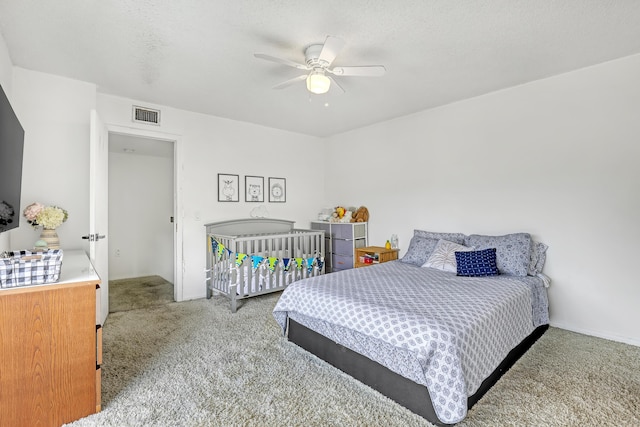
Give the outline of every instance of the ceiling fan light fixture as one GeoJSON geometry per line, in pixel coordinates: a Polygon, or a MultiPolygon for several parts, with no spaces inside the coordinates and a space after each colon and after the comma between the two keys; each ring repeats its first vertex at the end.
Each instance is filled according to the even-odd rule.
{"type": "Polygon", "coordinates": [[[329,90],[331,82],[329,78],[322,71],[318,71],[314,70],[308,76],[306,80],[307,89],[311,92],[315,94],[324,94],[329,90]]]}

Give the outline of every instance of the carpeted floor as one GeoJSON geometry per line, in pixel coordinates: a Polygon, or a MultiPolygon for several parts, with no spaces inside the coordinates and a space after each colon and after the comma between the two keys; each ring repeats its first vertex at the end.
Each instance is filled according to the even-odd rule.
{"type": "MultiPolygon", "coordinates": [[[[234,315],[230,313],[228,301],[222,297],[159,305],[110,314],[104,326],[104,354],[102,389],[102,412],[72,423],[73,427],[102,426],[431,426],[428,422],[283,339],[271,313],[279,294],[249,299],[234,315]]],[[[551,328],[474,407],[459,426],[640,426],[640,348],[578,334],[555,328],[551,328]]]]}
{"type": "Polygon", "coordinates": [[[165,304],[174,301],[174,289],[172,284],[159,276],[154,275],[150,276],[113,280],[109,280],[109,311],[110,313],[135,309],[147,308],[152,306],[165,304]]]}

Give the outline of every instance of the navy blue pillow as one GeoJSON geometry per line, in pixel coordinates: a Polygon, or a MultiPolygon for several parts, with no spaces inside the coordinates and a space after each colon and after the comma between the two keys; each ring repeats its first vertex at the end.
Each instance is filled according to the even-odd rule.
{"type": "Polygon", "coordinates": [[[464,252],[455,252],[457,267],[457,275],[460,276],[472,277],[487,276],[494,276],[500,274],[497,267],[496,256],[496,248],[483,249],[483,250],[464,252]]]}

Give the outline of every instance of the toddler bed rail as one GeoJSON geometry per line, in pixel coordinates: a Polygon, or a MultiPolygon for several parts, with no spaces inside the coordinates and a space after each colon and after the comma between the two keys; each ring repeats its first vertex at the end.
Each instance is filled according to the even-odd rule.
{"type": "Polygon", "coordinates": [[[295,281],[324,273],[324,231],[293,229],[294,221],[260,218],[251,218],[206,224],[207,244],[207,291],[206,295],[208,299],[214,294],[222,294],[229,298],[232,312],[236,313],[238,300],[282,290],[295,281]]]}

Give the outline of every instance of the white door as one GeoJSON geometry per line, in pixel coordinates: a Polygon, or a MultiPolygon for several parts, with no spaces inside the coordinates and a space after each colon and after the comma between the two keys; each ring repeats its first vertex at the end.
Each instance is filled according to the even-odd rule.
{"type": "Polygon", "coordinates": [[[90,119],[90,206],[89,235],[84,237],[89,239],[89,255],[92,263],[101,280],[101,303],[100,312],[101,325],[106,319],[109,307],[108,256],[108,241],[106,237],[108,233],[108,131],[98,116],[96,111],[92,109],[90,119]]]}

